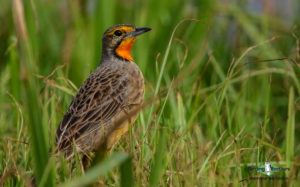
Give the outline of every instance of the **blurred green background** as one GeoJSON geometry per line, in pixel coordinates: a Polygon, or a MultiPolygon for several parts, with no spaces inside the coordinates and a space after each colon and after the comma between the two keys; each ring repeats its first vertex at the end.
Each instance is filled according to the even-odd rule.
{"type": "Polygon", "coordinates": [[[170,186],[271,185],[278,186],[299,185],[300,138],[294,135],[300,134],[300,75],[300,4],[298,0],[164,0],[109,0],[2,0],[0,4],[0,147],[0,186],[28,186],[34,173],[38,186],[51,186],[64,183],[69,186],[90,184],[112,186],[158,186],[170,186]],[[48,153],[54,145],[55,130],[77,90],[83,82],[98,65],[101,57],[101,36],[108,27],[121,23],[133,24],[138,27],[151,27],[152,31],[139,37],[132,51],[132,55],[144,74],[146,85],[145,101],[152,101],[141,114],[134,126],[120,141],[109,158],[88,171],[83,176],[84,171],[78,165],[66,166],[69,162],[63,161],[60,167],[48,153]],[[276,177],[287,177],[283,180],[250,180],[251,175],[265,177],[253,171],[248,171],[246,167],[263,165],[266,160],[278,166],[291,168],[288,172],[277,172],[276,177]]]}

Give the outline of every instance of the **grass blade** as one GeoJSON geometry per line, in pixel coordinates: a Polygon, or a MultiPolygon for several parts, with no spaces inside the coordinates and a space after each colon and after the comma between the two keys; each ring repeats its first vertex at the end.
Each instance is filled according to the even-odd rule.
{"type": "Polygon", "coordinates": [[[154,157],[154,161],[151,168],[152,168],[150,174],[149,183],[150,181],[150,186],[157,186],[159,182],[160,177],[162,173],[163,169],[164,166],[163,161],[165,155],[166,143],[166,133],[164,128],[163,127],[160,131],[159,141],[154,157]]]}
{"type": "Polygon", "coordinates": [[[208,161],[211,157],[214,152],[220,143],[223,138],[224,134],[225,136],[226,131],[227,130],[225,130],[220,137],[216,143],[216,144],[211,151],[207,157],[202,165],[200,170],[199,171],[197,175],[197,179],[199,179],[201,174],[205,168],[205,167],[208,162],[208,161]]]}
{"type": "Polygon", "coordinates": [[[291,164],[294,158],[294,154],[295,128],[295,117],[294,98],[294,89],[292,86],[289,91],[289,97],[288,112],[288,116],[286,134],[286,160],[289,168],[290,166],[291,168],[291,164]]]}
{"type": "Polygon", "coordinates": [[[48,150],[47,135],[44,128],[44,124],[42,121],[40,106],[39,107],[38,85],[37,81],[34,79],[33,75],[36,73],[37,69],[36,61],[34,59],[34,53],[32,47],[32,43],[29,38],[26,25],[24,9],[23,4],[21,0],[13,0],[13,7],[14,23],[17,31],[19,50],[21,62],[24,63],[27,75],[27,79],[25,81],[25,102],[28,113],[29,119],[28,123],[31,135],[30,142],[32,146],[31,148],[31,152],[33,156],[34,172],[37,184],[43,181],[44,186],[53,186],[55,183],[55,177],[53,168],[54,164],[50,163],[47,167],[49,159],[48,150]],[[46,170],[47,175],[43,175],[46,170]]]}
{"type": "Polygon", "coordinates": [[[124,187],[130,187],[134,186],[133,177],[132,164],[131,157],[127,157],[129,158],[125,160],[121,165],[120,172],[121,170],[121,186],[124,187]]]}
{"type": "Polygon", "coordinates": [[[84,175],[74,179],[68,183],[59,186],[62,187],[79,187],[91,184],[96,181],[99,177],[109,173],[110,172],[115,168],[121,164],[128,159],[128,155],[127,154],[117,153],[112,154],[109,158],[99,163],[92,168],[87,171],[84,175]]]}

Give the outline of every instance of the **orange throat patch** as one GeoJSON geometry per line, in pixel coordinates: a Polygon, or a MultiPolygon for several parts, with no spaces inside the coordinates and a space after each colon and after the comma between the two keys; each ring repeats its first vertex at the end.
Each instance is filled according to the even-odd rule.
{"type": "Polygon", "coordinates": [[[135,42],[136,38],[134,37],[131,37],[124,39],[116,49],[115,51],[117,55],[125,59],[130,61],[134,61],[130,53],[130,51],[132,47],[135,42]]]}

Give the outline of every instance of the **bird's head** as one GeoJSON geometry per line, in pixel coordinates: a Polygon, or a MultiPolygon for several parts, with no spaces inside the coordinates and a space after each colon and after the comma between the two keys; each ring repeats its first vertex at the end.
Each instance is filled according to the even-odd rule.
{"type": "Polygon", "coordinates": [[[144,27],[137,28],[132,25],[124,24],[120,25],[118,25],[108,28],[105,32],[103,36],[102,43],[102,55],[110,57],[112,55],[118,58],[130,61],[134,61],[130,54],[130,51],[132,47],[136,40],[136,37],[141,34],[147,32],[151,30],[150,28],[144,27]]]}

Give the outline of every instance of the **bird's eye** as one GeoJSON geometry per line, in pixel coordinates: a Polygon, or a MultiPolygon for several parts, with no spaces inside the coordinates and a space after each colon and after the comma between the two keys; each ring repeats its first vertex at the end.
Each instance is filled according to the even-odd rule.
{"type": "Polygon", "coordinates": [[[119,36],[123,35],[122,34],[122,31],[118,30],[117,29],[114,33],[114,35],[119,36]]]}

